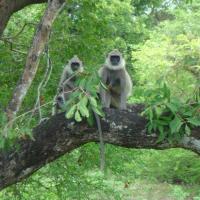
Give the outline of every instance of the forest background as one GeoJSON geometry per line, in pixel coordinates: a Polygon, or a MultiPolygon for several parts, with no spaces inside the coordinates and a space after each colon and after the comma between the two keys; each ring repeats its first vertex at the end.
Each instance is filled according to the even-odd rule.
{"type": "MultiPolygon", "coordinates": [[[[127,61],[127,68],[132,78],[134,86],[133,93],[128,103],[139,103],[152,104],[151,99],[155,99],[155,94],[168,88],[173,99],[179,104],[187,103],[188,99],[197,98],[200,85],[200,1],[196,0],[191,2],[178,0],[100,0],[69,0],[57,18],[53,26],[48,44],[48,50],[43,53],[36,76],[20,110],[20,114],[26,113],[34,107],[37,96],[38,85],[43,79],[47,66],[47,62],[50,56],[52,68],[51,76],[41,95],[41,102],[44,106],[42,113],[44,117],[49,116],[51,107],[48,103],[53,100],[64,65],[75,53],[83,60],[88,72],[97,71],[103,62],[107,53],[115,48],[121,49],[127,61]]],[[[106,144],[106,164],[105,175],[99,171],[99,149],[97,143],[91,143],[79,148],[40,169],[29,178],[0,192],[1,200],[12,199],[56,199],[135,199],[139,200],[150,199],[189,199],[200,200],[200,158],[194,153],[180,149],[172,149],[163,151],[127,149],[106,144]]],[[[33,37],[36,25],[39,21],[47,5],[40,4],[27,7],[13,15],[8,24],[0,41],[0,103],[2,128],[4,121],[3,112],[12,96],[16,84],[23,71],[26,55],[33,37]]],[[[16,122],[14,131],[21,135],[30,128],[26,122],[27,115],[23,116],[16,122]]],[[[32,126],[36,124],[38,120],[36,116],[32,121],[32,126]]],[[[190,128],[184,130],[189,134],[190,128]]],[[[5,145],[0,142],[1,148],[5,145]]]]}

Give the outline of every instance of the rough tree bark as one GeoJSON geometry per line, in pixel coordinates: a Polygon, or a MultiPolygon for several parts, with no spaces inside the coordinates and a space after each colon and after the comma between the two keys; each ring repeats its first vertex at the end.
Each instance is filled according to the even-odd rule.
{"type": "Polygon", "coordinates": [[[26,6],[31,5],[29,4],[34,4],[47,2],[47,0],[0,0],[0,37],[1,37],[6,26],[12,14],[22,9],[26,6]]]}
{"type": "Polygon", "coordinates": [[[41,55],[44,49],[45,45],[48,40],[51,28],[54,21],[57,15],[64,4],[64,0],[52,0],[48,5],[44,15],[39,24],[34,37],[31,48],[30,49],[27,58],[24,71],[22,76],[19,81],[13,93],[13,96],[7,108],[7,114],[9,122],[13,122],[12,121],[18,111],[25,96],[34,78],[37,71],[38,66],[40,58],[41,55]]]}
{"type": "MultiPolygon", "coordinates": [[[[99,141],[99,137],[97,129],[94,127],[88,127],[87,122],[77,123],[66,119],[63,112],[42,123],[33,130],[33,136],[35,140],[21,140],[16,143],[20,144],[20,150],[12,150],[8,152],[0,152],[0,190],[27,177],[47,163],[52,161],[64,154],[86,143],[99,141]]],[[[104,142],[129,148],[142,148],[163,149],[180,147],[191,150],[200,155],[200,127],[193,130],[190,137],[184,137],[178,144],[170,144],[165,141],[158,144],[156,134],[151,135],[147,135],[145,130],[146,120],[139,115],[143,108],[140,106],[133,106],[131,111],[123,111],[112,109],[106,109],[106,118],[101,120],[104,142]]]]}

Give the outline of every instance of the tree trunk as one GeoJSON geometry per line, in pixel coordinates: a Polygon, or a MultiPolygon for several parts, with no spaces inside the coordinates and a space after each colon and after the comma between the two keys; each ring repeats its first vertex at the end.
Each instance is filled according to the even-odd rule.
{"type": "Polygon", "coordinates": [[[0,1],[0,39],[1,37],[1,36],[8,22],[11,15],[11,11],[7,4],[8,3],[4,0],[5,1],[1,0],[0,1]]]}
{"type": "MultiPolygon", "coordinates": [[[[66,119],[64,113],[61,113],[42,123],[35,128],[34,127],[33,134],[34,140],[22,139],[17,142],[20,146],[20,150],[11,150],[8,152],[0,152],[0,190],[27,177],[47,163],[52,161],[66,153],[71,151],[79,147],[84,144],[91,142],[99,142],[99,134],[96,127],[89,127],[86,122],[76,123],[74,121],[66,119]]],[[[106,117],[101,122],[104,142],[129,148],[165,149],[179,147],[191,150],[200,155],[200,127],[193,130],[190,137],[185,136],[179,143],[174,144],[170,144],[166,141],[157,144],[157,134],[147,135],[145,128],[146,124],[146,121],[140,114],[143,109],[143,106],[133,106],[130,111],[122,111],[114,109],[105,109],[106,117]]]]}
{"type": "Polygon", "coordinates": [[[32,4],[43,3],[48,1],[46,0],[0,0],[0,39],[10,18],[13,13],[18,11],[19,10],[23,9],[24,7],[29,5],[32,4]]]}
{"type": "Polygon", "coordinates": [[[52,0],[48,5],[44,15],[40,22],[35,34],[31,47],[28,54],[23,74],[13,93],[13,96],[7,108],[7,114],[10,124],[12,124],[12,121],[16,114],[19,110],[22,102],[34,78],[38,68],[40,57],[48,40],[52,25],[56,17],[63,5],[64,5],[63,0],[52,0]]]}

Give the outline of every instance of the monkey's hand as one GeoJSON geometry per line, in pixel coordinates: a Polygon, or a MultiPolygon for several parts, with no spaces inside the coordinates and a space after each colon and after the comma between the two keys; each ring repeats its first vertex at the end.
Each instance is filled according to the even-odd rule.
{"type": "Polygon", "coordinates": [[[111,85],[105,85],[101,80],[100,83],[103,88],[103,89],[108,90],[110,89],[111,85]]]}

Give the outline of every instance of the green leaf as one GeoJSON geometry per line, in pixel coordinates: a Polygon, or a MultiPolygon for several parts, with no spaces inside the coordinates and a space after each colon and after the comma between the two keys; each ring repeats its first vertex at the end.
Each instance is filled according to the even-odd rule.
{"type": "Polygon", "coordinates": [[[94,97],[90,97],[89,99],[90,103],[92,106],[93,107],[97,107],[97,102],[95,98],[94,97]]]}
{"type": "Polygon", "coordinates": [[[185,133],[189,136],[191,134],[191,130],[188,125],[185,125],[185,133]]]}
{"type": "Polygon", "coordinates": [[[74,115],[76,108],[77,108],[75,104],[74,106],[72,106],[70,110],[65,114],[67,115],[65,115],[67,119],[71,119],[74,115]]]}
{"type": "Polygon", "coordinates": [[[176,117],[170,122],[169,127],[170,125],[170,130],[172,134],[174,133],[178,133],[183,123],[179,117],[178,116],[174,116],[176,117]]]}
{"type": "Polygon", "coordinates": [[[166,133],[164,131],[163,127],[159,126],[158,128],[160,133],[158,138],[156,142],[157,143],[159,143],[163,141],[166,137],[166,133]]]}
{"type": "Polygon", "coordinates": [[[198,117],[190,117],[192,118],[187,118],[187,121],[191,124],[195,126],[200,126],[200,118],[198,117]]]}
{"type": "Polygon", "coordinates": [[[166,103],[166,105],[170,110],[171,112],[175,114],[178,110],[178,108],[175,104],[171,103],[166,103]]]}
{"type": "Polygon", "coordinates": [[[87,123],[90,124],[88,125],[92,127],[94,124],[94,119],[93,115],[89,115],[88,119],[87,117],[87,123]]]}
{"type": "Polygon", "coordinates": [[[86,79],[81,79],[78,84],[79,87],[85,88],[85,83],[86,85],[87,81],[86,79]]]}
{"type": "Polygon", "coordinates": [[[190,110],[188,110],[184,112],[183,111],[184,116],[190,117],[193,116],[193,112],[190,107],[190,110]]]}
{"type": "Polygon", "coordinates": [[[75,119],[77,122],[81,122],[82,120],[81,116],[78,110],[77,110],[75,114],[75,119]]]}
{"type": "Polygon", "coordinates": [[[172,119],[172,117],[168,115],[169,116],[163,116],[161,117],[162,121],[164,121],[169,124],[169,123],[172,119]]]}
{"type": "Polygon", "coordinates": [[[104,117],[104,113],[97,108],[99,107],[92,107],[92,110],[98,115],[102,117],[104,117]]]}
{"type": "Polygon", "coordinates": [[[155,108],[156,118],[159,118],[161,115],[163,111],[161,107],[160,106],[156,106],[155,108]]]}
{"type": "Polygon", "coordinates": [[[79,106],[79,110],[82,116],[88,118],[89,116],[89,112],[87,108],[84,104],[80,104],[79,106]]]}
{"type": "Polygon", "coordinates": [[[84,105],[87,106],[88,101],[88,97],[86,96],[84,96],[81,101],[81,103],[82,101],[84,105]]]}
{"type": "Polygon", "coordinates": [[[151,123],[149,122],[147,126],[147,130],[148,134],[151,134],[153,129],[153,127],[151,123]]]}
{"type": "Polygon", "coordinates": [[[164,132],[164,130],[163,126],[158,126],[158,127],[159,132],[162,136],[164,132]]]}
{"type": "Polygon", "coordinates": [[[158,125],[165,126],[169,124],[167,121],[161,120],[155,120],[155,121],[158,125]]]}
{"type": "Polygon", "coordinates": [[[88,98],[89,97],[85,96],[84,97],[83,96],[78,104],[78,108],[80,112],[80,113],[82,116],[87,118],[88,116],[89,118],[89,111],[87,107],[88,102],[88,98]]]}
{"type": "Polygon", "coordinates": [[[80,95],[80,92],[77,90],[73,92],[70,94],[70,99],[74,99],[80,95]]]}
{"type": "Polygon", "coordinates": [[[151,122],[152,124],[153,120],[153,111],[151,106],[149,109],[149,119],[151,122]]]}
{"type": "Polygon", "coordinates": [[[4,149],[5,147],[5,138],[4,137],[0,137],[0,149],[4,149]]]}
{"type": "Polygon", "coordinates": [[[164,93],[165,98],[169,99],[167,100],[170,101],[170,94],[171,96],[170,90],[166,83],[164,83],[164,88],[163,86],[164,92],[164,93]]]}

